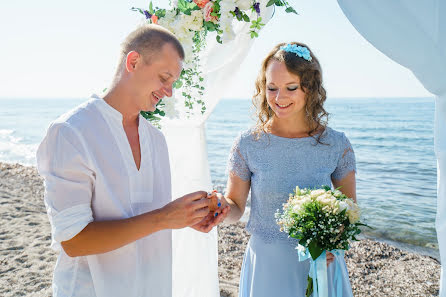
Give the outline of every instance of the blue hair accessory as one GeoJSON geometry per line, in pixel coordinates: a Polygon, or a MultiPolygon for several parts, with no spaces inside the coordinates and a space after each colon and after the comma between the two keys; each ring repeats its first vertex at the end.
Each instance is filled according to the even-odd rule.
{"type": "Polygon", "coordinates": [[[310,52],[307,47],[298,46],[295,44],[288,44],[284,46],[281,46],[280,48],[281,50],[285,50],[284,51],[293,53],[302,58],[308,61],[311,61],[312,59],[310,52]]]}

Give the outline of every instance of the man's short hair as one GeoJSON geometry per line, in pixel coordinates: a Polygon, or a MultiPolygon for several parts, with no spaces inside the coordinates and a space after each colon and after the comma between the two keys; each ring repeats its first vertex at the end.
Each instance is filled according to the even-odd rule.
{"type": "Polygon", "coordinates": [[[181,59],[184,60],[185,55],[183,47],[177,38],[168,30],[158,25],[151,24],[147,24],[139,27],[128,35],[121,45],[121,49],[119,61],[120,65],[118,68],[122,69],[125,64],[125,60],[129,52],[135,51],[142,55],[145,62],[149,64],[154,56],[161,51],[162,47],[167,43],[171,44],[177,52],[181,59]]]}

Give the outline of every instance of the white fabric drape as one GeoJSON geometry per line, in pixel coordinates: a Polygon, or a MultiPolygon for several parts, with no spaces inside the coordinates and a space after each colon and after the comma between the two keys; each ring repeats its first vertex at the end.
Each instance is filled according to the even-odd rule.
{"type": "Polygon", "coordinates": [[[436,95],[435,129],[434,133],[435,141],[434,147],[437,160],[438,187],[436,227],[442,265],[440,297],[446,296],[446,186],[446,0],[427,0],[423,1],[409,0],[396,0],[388,1],[366,0],[361,1],[353,0],[337,0],[340,6],[346,16],[359,33],[376,48],[396,62],[411,70],[428,91],[436,95]]]}
{"type": "MultiPolygon", "coordinates": [[[[172,194],[173,200],[187,193],[198,190],[211,190],[212,186],[209,167],[207,160],[207,151],[205,131],[205,122],[221,98],[247,54],[253,42],[248,33],[250,23],[238,23],[235,27],[236,39],[224,44],[218,44],[213,35],[209,35],[206,50],[202,56],[205,87],[205,93],[203,97],[206,103],[206,113],[187,118],[182,114],[179,120],[164,120],[161,124],[168,144],[172,178],[172,194]]],[[[173,297],[215,297],[220,296],[218,279],[218,241],[216,228],[208,234],[199,233],[190,228],[173,231],[173,297]]],[[[264,23],[268,22],[272,14],[272,7],[266,8],[267,0],[260,0],[261,14],[264,23]]]]}

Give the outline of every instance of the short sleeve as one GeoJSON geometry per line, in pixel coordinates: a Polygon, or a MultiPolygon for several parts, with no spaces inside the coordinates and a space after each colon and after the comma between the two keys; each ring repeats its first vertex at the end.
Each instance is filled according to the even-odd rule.
{"type": "Polygon", "coordinates": [[[356,171],[356,163],[354,151],[352,147],[350,142],[343,132],[339,149],[339,157],[336,169],[331,175],[332,179],[337,180],[342,180],[346,175],[352,171],[356,171]]]}
{"type": "Polygon", "coordinates": [[[241,178],[242,180],[247,181],[251,178],[251,172],[246,161],[246,156],[242,147],[242,139],[241,134],[235,141],[230,151],[227,167],[227,174],[233,174],[241,178]]]}
{"type": "Polygon", "coordinates": [[[57,250],[60,249],[60,242],[68,240],[72,238],[84,229],[93,219],[91,205],[92,193],[94,185],[94,173],[90,168],[86,150],[79,133],[75,130],[65,124],[53,124],[48,130],[46,136],[40,145],[37,152],[37,165],[39,172],[44,179],[45,185],[45,189],[44,200],[52,231],[52,247],[57,250]]]}

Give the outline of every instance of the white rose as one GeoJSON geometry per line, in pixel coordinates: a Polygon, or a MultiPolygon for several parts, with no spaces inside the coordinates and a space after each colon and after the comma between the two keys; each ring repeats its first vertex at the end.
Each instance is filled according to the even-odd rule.
{"type": "Polygon", "coordinates": [[[310,196],[313,198],[315,198],[321,195],[325,194],[325,190],[321,189],[317,189],[319,190],[315,190],[311,191],[310,196]]]}
{"type": "Polygon", "coordinates": [[[252,7],[253,1],[254,0],[237,0],[236,4],[239,9],[244,11],[250,9],[252,7]]]}
{"type": "Polygon", "coordinates": [[[342,194],[342,192],[338,190],[335,190],[333,193],[334,196],[336,197],[340,197],[342,194]]]}
{"type": "Polygon", "coordinates": [[[350,223],[355,223],[359,221],[360,217],[360,210],[358,206],[354,201],[350,199],[346,199],[345,201],[348,206],[347,215],[349,219],[350,223]]]}
{"type": "Polygon", "coordinates": [[[349,205],[344,201],[340,201],[339,204],[339,211],[338,213],[342,212],[344,210],[349,208],[349,205]]]}
{"type": "Polygon", "coordinates": [[[164,106],[163,111],[165,112],[165,116],[170,119],[178,118],[179,116],[179,112],[176,107],[177,99],[174,95],[173,97],[163,99],[164,106]]]}

